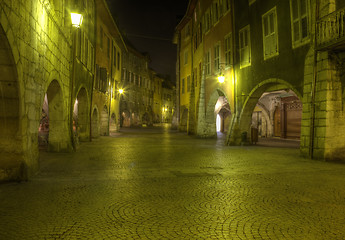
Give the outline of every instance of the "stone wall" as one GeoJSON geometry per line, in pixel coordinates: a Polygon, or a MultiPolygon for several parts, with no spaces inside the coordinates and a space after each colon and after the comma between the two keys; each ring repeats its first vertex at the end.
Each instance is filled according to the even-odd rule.
{"type": "MultiPolygon", "coordinates": [[[[70,92],[69,92],[71,56],[71,46],[70,25],[63,14],[56,14],[54,5],[48,1],[38,0],[4,0],[0,2],[0,23],[3,30],[3,37],[8,40],[9,46],[9,54],[13,56],[15,66],[18,91],[12,91],[12,99],[19,99],[18,119],[19,123],[18,131],[15,135],[18,150],[11,147],[0,150],[13,156],[14,151],[17,155],[16,159],[20,159],[17,164],[21,166],[16,174],[0,174],[0,180],[7,180],[15,178],[25,178],[27,168],[29,175],[38,170],[38,130],[40,117],[45,94],[51,81],[55,80],[58,82],[62,92],[62,100],[61,104],[65,110],[65,114],[64,119],[68,119],[69,100],[70,92]]],[[[65,143],[65,148],[70,148],[69,132],[66,125],[66,131],[61,132],[61,137],[65,143]]],[[[3,160],[1,158],[0,163],[0,167],[5,173],[8,168],[7,164],[2,165],[3,160]]]]}

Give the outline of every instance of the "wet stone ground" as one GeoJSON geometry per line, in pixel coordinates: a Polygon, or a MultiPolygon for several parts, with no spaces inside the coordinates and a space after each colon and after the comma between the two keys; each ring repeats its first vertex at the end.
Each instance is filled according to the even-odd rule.
{"type": "Polygon", "coordinates": [[[194,239],[345,239],[345,165],[310,160],[299,157],[299,150],[291,148],[275,148],[259,146],[225,147],[220,139],[199,139],[177,132],[155,129],[143,129],[141,130],[127,130],[109,137],[101,137],[92,142],[82,143],[78,151],[74,153],[41,153],[41,172],[27,183],[8,183],[0,185],[0,239],[194,239]]]}

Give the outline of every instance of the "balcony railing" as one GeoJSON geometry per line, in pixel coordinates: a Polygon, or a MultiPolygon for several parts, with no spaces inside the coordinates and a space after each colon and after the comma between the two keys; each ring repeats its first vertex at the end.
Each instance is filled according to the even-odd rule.
{"type": "Polygon", "coordinates": [[[339,10],[327,15],[323,17],[317,21],[317,46],[319,49],[328,48],[335,48],[340,46],[345,47],[345,41],[344,43],[345,35],[345,8],[339,10]]]}

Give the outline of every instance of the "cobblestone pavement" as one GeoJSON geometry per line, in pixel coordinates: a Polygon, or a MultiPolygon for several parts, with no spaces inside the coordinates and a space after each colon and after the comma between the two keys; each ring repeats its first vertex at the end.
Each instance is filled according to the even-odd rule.
{"type": "Polygon", "coordinates": [[[41,153],[41,173],[27,183],[8,183],[0,185],[0,239],[8,240],[17,239],[178,239],[345,239],[345,165],[304,159],[299,156],[299,149],[254,146],[234,147],[224,146],[220,140],[210,139],[197,139],[182,133],[146,129],[142,130],[128,130],[110,137],[102,137],[92,142],[82,144],[76,153],[41,153]]]}

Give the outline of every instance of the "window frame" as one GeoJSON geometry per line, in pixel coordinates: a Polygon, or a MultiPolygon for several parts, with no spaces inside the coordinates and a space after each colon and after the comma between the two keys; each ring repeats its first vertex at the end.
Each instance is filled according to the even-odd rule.
{"type": "Polygon", "coordinates": [[[211,73],[211,52],[212,51],[208,50],[205,55],[205,71],[206,75],[210,75],[211,73]]]}
{"type": "Polygon", "coordinates": [[[279,55],[279,46],[278,35],[277,14],[276,7],[274,7],[262,15],[262,26],[263,46],[263,50],[264,60],[266,60],[268,59],[276,56],[279,55]],[[266,51],[267,45],[270,45],[269,40],[270,42],[270,38],[274,38],[275,43],[276,47],[276,51],[266,55],[266,51]],[[270,14],[272,14],[273,12],[274,30],[272,31],[271,27],[271,23],[270,14]],[[269,34],[265,36],[265,20],[267,17],[267,27],[270,29],[267,29],[268,33],[269,34]]]}
{"type": "Polygon", "coordinates": [[[225,67],[231,67],[232,63],[232,51],[233,53],[232,44],[232,33],[228,33],[224,38],[224,49],[225,63],[225,67]]]}
{"type": "Polygon", "coordinates": [[[304,0],[306,5],[306,11],[305,15],[301,16],[300,8],[301,2],[302,0],[290,0],[290,12],[291,30],[291,34],[292,48],[296,48],[306,44],[310,42],[310,16],[311,16],[310,12],[310,8],[309,4],[307,0],[304,0]],[[302,18],[306,17],[307,25],[307,32],[306,37],[302,38],[302,18]],[[297,19],[293,19],[293,1],[297,1],[298,6],[297,7],[298,15],[297,19]],[[295,40],[295,29],[294,24],[298,22],[299,30],[299,39],[295,40]]]}
{"type": "Polygon", "coordinates": [[[214,71],[216,72],[220,71],[220,66],[221,58],[220,53],[221,55],[221,49],[220,42],[217,42],[214,46],[213,51],[214,49],[214,56],[213,60],[214,66],[214,71]]]}
{"type": "Polygon", "coordinates": [[[239,46],[240,64],[240,69],[251,66],[251,41],[250,26],[249,24],[239,30],[239,46]],[[241,37],[241,33],[245,32],[246,30],[247,32],[247,44],[246,46],[242,46],[241,37]],[[242,52],[244,51],[247,50],[248,52],[248,62],[244,62],[244,60],[242,56],[242,52]]]}
{"type": "Polygon", "coordinates": [[[181,93],[184,94],[185,92],[185,78],[182,78],[181,81],[181,87],[182,85],[181,89],[181,93]]]}

